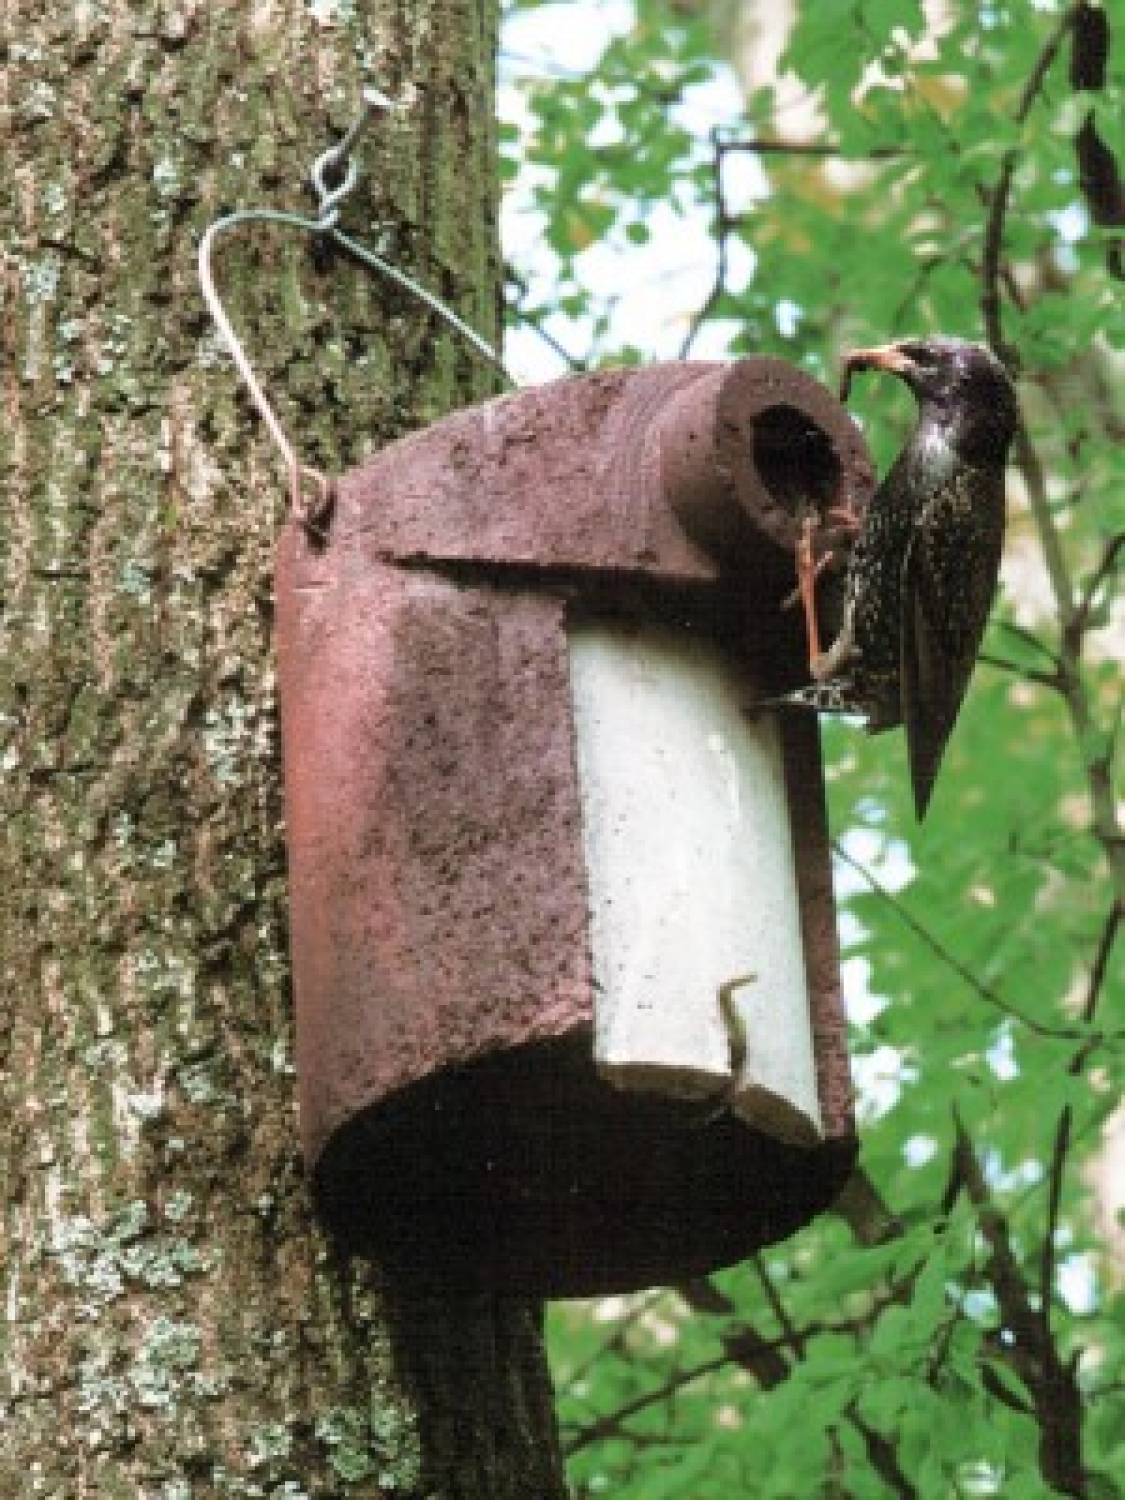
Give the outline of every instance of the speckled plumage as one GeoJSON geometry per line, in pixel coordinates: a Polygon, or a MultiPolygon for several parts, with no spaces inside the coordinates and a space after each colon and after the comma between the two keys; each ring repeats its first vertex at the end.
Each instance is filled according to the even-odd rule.
{"type": "Polygon", "coordinates": [[[794,696],[821,711],[863,713],[871,732],[904,725],[917,814],[923,817],[976,657],[996,585],[1004,531],[1004,468],[1018,418],[1015,390],[1001,364],[982,346],[953,338],[935,337],[854,352],[845,362],[844,396],[854,369],[879,368],[898,374],[912,389],[920,407],[917,426],[870,503],[848,563],[843,626],[834,645],[812,664],[814,684],[794,696]]]}

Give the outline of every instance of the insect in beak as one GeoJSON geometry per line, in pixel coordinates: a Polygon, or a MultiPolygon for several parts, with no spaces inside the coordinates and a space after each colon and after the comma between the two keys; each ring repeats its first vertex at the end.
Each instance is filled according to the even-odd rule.
{"type": "Polygon", "coordinates": [[[847,401],[850,392],[851,378],[855,370],[880,369],[905,377],[913,368],[912,361],[900,346],[894,343],[850,351],[843,359],[840,392],[840,401],[847,401]]]}

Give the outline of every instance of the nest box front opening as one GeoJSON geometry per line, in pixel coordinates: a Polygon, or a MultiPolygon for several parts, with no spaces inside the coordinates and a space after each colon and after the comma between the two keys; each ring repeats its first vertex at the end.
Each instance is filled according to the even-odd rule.
{"type": "Polygon", "coordinates": [[[778,558],[794,537],[793,496],[862,505],[871,489],[870,461],[850,418],[821,386],[776,359],[607,372],[537,388],[461,412],[386,449],[340,482],[327,545],[316,549],[296,526],[279,543],[276,590],[302,1138],[321,1210],[340,1237],[426,1285],[569,1295],[669,1282],[731,1262],[793,1230],[830,1202],[849,1174],[855,1150],[818,741],[811,719],[754,714],[759,661],[778,634],[778,558]]]}
{"type": "Polygon", "coordinates": [[[754,466],[765,488],[797,519],[800,508],[811,506],[821,512],[839,496],[843,488],[843,465],[830,436],[800,408],[783,402],[763,408],[753,419],[750,440],[754,466]]]}

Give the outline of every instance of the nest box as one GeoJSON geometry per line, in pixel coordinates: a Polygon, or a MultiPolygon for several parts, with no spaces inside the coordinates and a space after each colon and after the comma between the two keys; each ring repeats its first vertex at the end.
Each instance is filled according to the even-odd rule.
{"type": "Polygon", "coordinates": [[[341,480],[324,542],[291,523],[278,545],[277,612],[302,1137],[319,1207],[344,1241],[431,1285],[565,1295],[670,1282],[734,1261],[794,1230],[833,1200],[855,1154],[817,730],[812,715],[757,711],[754,703],[804,677],[801,618],[781,605],[794,586],[793,549],[802,515],[846,502],[862,511],[874,483],[868,452],[847,413],[817,382],[780,360],[753,358],[730,364],[687,363],[595,374],[522,391],[458,413],[389,447],[341,480]]]}

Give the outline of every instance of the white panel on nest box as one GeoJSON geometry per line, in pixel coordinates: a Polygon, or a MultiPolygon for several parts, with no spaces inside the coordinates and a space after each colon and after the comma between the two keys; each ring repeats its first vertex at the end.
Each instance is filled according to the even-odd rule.
{"type": "Polygon", "coordinates": [[[763,1132],[793,1143],[814,1144],[821,1136],[799,906],[779,737],[773,714],[747,715],[745,682],[713,639],[687,629],[606,619],[571,623],[569,646],[588,881],[596,1005],[596,1061],[601,1075],[619,1086],[699,1099],[713,1096],[763,1132]],[[724,1016],[723,992],[739,1016],[733,1036],[724,1016]],[[745,1058],[738,1079],[730,1071],[744,1040],[745,1058]]]}

